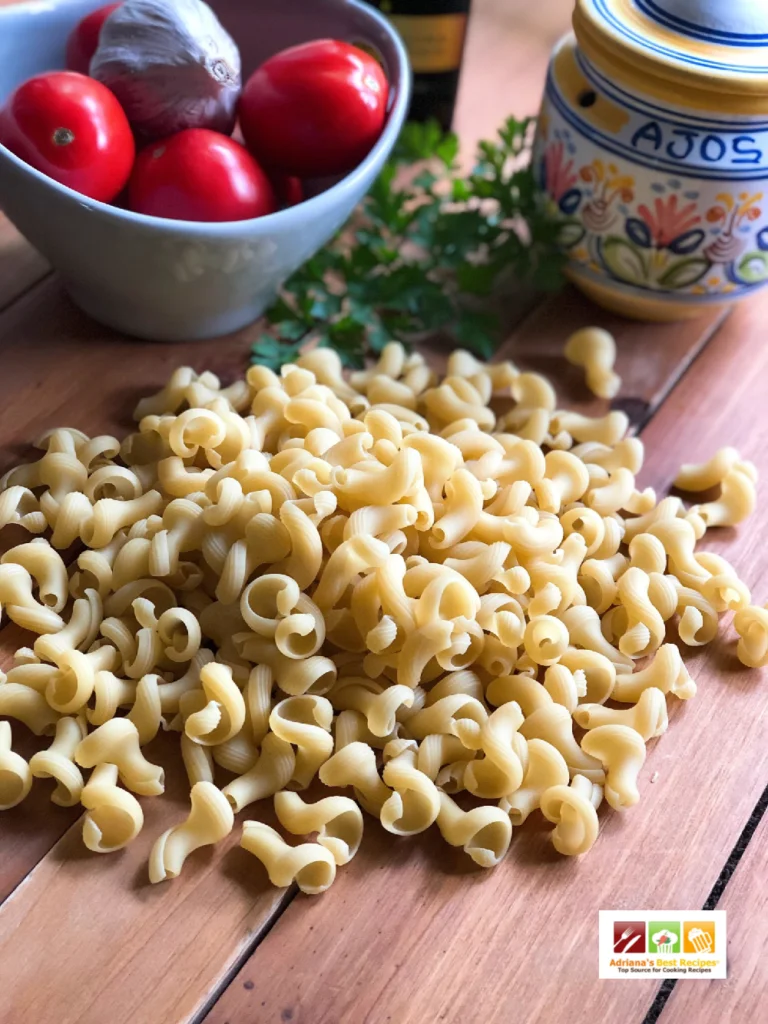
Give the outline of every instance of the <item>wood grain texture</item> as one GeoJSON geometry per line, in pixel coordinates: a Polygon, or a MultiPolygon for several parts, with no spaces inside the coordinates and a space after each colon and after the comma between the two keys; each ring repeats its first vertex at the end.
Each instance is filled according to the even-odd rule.
{"type": "Polygon", "coordinates": [[[768,965],[765,954],[768,943],[768,893],[765,882],[768,875],[768,816],[764,816],[716,909],[727,912],[728,956],[728,979],[723,981],[678,981],[667,1004],[662,1018],[663,1024],[740,1024],[747,1021],[759,1021],[765,1018],[765,994],[768,987],[768,965]]]}
{"type": "MultiPolygon", "coordinates": [[[[0,905],[21,882],[31,869],[51,848],[80,814],[80,808],[62,808],[50,802],[53,785],[38,782],[24,801],[16,807],[2,813],[0,832],[0,905]]],[[[20,722],[10,720],[12,731],[12,747],[28,761],[33,753],[50,745],[51,737],[36,737],[20,722]]],[[[8,670],[12,663],[12,654],[18,647],[29,643],[31,635],[10,622],[0,632],[0,669],[8,670]]]]}
{"type": "MultiPolygon", "coordinates": [[[[8,311],[0,321],[0,351],[6,351],[4,383],[7,399],[0,411],[0,432],[6,441],[0,461],[4,468],[23,454],[22,443],[45,427],[66,421],[89,432],[109,430],[121,433],[130,427],[131,412],[137,398],[161,385],[172,367],[187,360],[200,369],[210,366],[228,380],[243,369],[248,332],[218,342],[183,346],[157,346],[125,340],[93,324],[70,304],[54,281],[46,281],[8,311]],[[22,344],[33,341],[37,360],[30,360],[22,344]],[[106,381],[105,387],[83,387],[83,379],[106,381]],[[40,380],[40,365],[46,367],[45,379],[40,380]]],[[[554,300],[555,312],[536,312],[509,343],[510,354],[522,363],[555,373],[563,400],[589,409],[594,404],[575,369],[566,366],[560,355],[566,332],[603,317],[588,303],[569,291],[554,300]]],[[[53,860],[63,891],[89,891],[89,906],[96,891],[111,892],[128,916],[136,900],[121,862],[128,854],[105,866],[102,859],[82,854],[70,867],[61,865],[72,852],[80,850],[79,828],[76,824],[8,904],[11,909],[31,898],[50,916],[61,890],[49,887],[48,862],[53,860]],[[89,867],[81,867],[84,855],[89,867]]],[[[37,787],[33,803],[14,812],[0,836],[0,892],[10,892],[46,850],[57,841],[74,816],[74,812],[51,811],[45,787],[37,787]]],[[[638,375],[633,353],[641,327],[627,323],[614,323],[619,341],[620,363],[631,391],[651,401],[663,392],[714,327],[708,321],[676,329],[658,328],[644,335],[652,351],[662,354],[651,362],[659,376],[638,375]]],[[[201,1002],[217,977],[237,958],[238,944],[229,949],[222,945],[194,996],[201,1002]]],[[[112,910],[109,900],[98,901],[86,938],[101,949],[112,910]]],[[[172,821],[176,808],[161,810],[162,802],[151,802],[155,830],[146,835],[156,834],[172,821]]],[[[150,952],[171,940],[162,929],[155,934],[150,927],[145,943],[150,952]]],[[[21,974],[10,990],[22,1003],[29,979],[21,974]]],[[[138,845],[130,852],[141,864],[147,850],[138,845]]],[[[49,985],[65,984],[67,975],[54,972],[49,985]]],[[[174,889],[168,903],[186,899],[185,891],[174,889]]],[[[3,645],[12,651],[22,640],[18,634],[3,645]]],[[[65,945],[70,924],[65,921],[59,936],[65,945]]],[[[262,926],[278,904],[267,903],[262,926]]],[[[232,890],[231,914],[237,907],[237,890],[232,890]]],[[[377,845],[370,856],[377,862],[382,852],[377,845]]],[[[433,872],[430,853],[426,870],[431,877],[433,872]]],[[[90,945],[83,961],[90,962],[90,945]]],[[[125,956],[137,955],[133,948],[125,956]]]]}
{"type": "Polygon", "coordinates": [[[699,319],[677,324],[650,324],[631,321],[599,309],[571,286],[540,304],[500,348],[495,359],[509,358],[523,368],[542,373],[556,384],[559,402],[565,407],[593,415],[603,415],[608,403],[595,397],[586,387],[583,370],[566,362],[563,356],[564,343],[573,331],[596,324],[610,331],[616,340],[617,351],[616,370],[623,380],[619,395],[611,407],[625,410],[634,426],[639,426],[650,418],[726,317],[727,310],[715,309],[699,319]]]}
{"type": "MultiPolygon", "coordinates": [[[[741,668],[727,639],[689,657],[689,666],[701,689],[695,700],[671,706],[669,731],[652,745],[640,778],[641,803],[626,815],[601,810],[601,837],[592,852],[580,861],[560,859],[548,843],[548,826],[532,820],[516,833],[508,859],[488,876],[472,870],[461,854],[442,844],[434,830],[412,841],[396,839],[367,818],[366,838],[358,858],[340,872],[333,890],[321,900],[296,899],[206,1019],[208,1024],[247,1020],[265,1024],[288,1019],[309,1024],[420,1024],[424,1021],[478,1023],[575,1024],[604,1020],[641,1023],[658,987],[652,980],[623,985],[597,980],[597,910],[614,908],[701,907],[768,778],[768,719],[762,714],[764,674],[741,668]],[[292,972],[281,969],[286,949],[291,950],[292,972]]],[[[763,341],[768,295],[736,311],[677,386],[644,434],[649,456],[642,482],[666,488],[681,461],[704,459],[722,444],[734,444],[768,473],[763,374],[768,371],[768,350],[763,341]]],[[[758,519],[738,531],[714,531],[706,546],[725,555],[755,588],[755,599],[764,600],[768,570],[768,527],[758,519]]]]}
{"type": "Polygon", "coordinates": [[[0,212],[0,312],[49,272],[50,267],[43,257],[21,236],[13,225],[0,212]]]}
{"type": "Polygon", "coordinates": [[[156,837],[188,814],[188,787],[180,761],[177,736],[162,736],[145,748],[146,756],[166,769],[168,786],[164,797],[142,800],[145,816],[144,830],[126,850],[114,855],[95,855],[83,847],[80,822],[75,824],[0,909],[0,1021],[7,1024],[156,1024],[186,1020],[220,984],[230,966],[272,918],[286,898],[285,892],[271,888],[258,862],[238,846],[240,821],[226,842],[191,854],[179,879],[152,886],[147,877],[147,857],[156,837]]]}
{"type": "MultiPolygon", "coordinates": [[[[362,851],[323,901],[295,901],[207,1018],[216,1024],[270,1024],[274,1021],[386,1023],[529,1021],[553,1024],[597,1018],[639,1024],[656,990],[651,982],[617,987],[596,981],[597,908],[633,905],[700,905],[753,803],[766,767],[766,727],[757,713],[758,678],[738,670],[725,647],[693,660],[703,691],[693,705],[675,710],[671,731],[656,748],[642,777],[643,803],[625,818],[604,814],[602,840],[584,863],[565,862],[552,853],[544,829],[522,829],[505,864],[489,876],[473,872],[462,854],[427,837],[402,842],[370,823],[362,851]]],[[[0,895],[15,889],[0,911],[0,1024],[121,1024],[163,1024],[191,1020],[215,995],[294,893],[268,890],[266,876],[256,860],[234,847],[240,827],[222,847],[193,855],[179,880],[152,888],[146,882],[146,856],[154,837],[185,814],[186,788],[177,758],[160,741],[157,756],[168,768],[169,797],[145,802],[146,828],[132,848],[110,858],[84,851],[78,822],[59,840],[72,812],[53,812],[43,785],[23,812],[4,816],[0,840],[0,895]],[[50,850],[22,886],[18,884],[46,850],[50,850]]],[[[178,363],[215,370],[225,381],[242,372],[253,328],[217,342],[165,347],[129,341],[87,320],[50,280],[36,286],[1,315],[0,471],[29,455],[29,442],[45,427],[67,423],[89,431],[126,431],[136,399],[158,387],[178,363]]],[[[760,377],[768,368],[758,340],[768,307],[764,302],[735,315],[689,373],[645,435],[654,451],[647,478],[666,486],[682,453],[705,457],[715,446],[756,434],[752,456],[766,468],[765,440],[749,421],[759,419],[760,377]]],[[[535,112],[551,41],[565,28],[572,0],[538,4],[476,0],[457,120],[465,145],[493,132],[504,114],[535,112]]],[[[657,329],[617,322],[620,369],[639,421],[658,405],[717,325],[716,317],[693,325],[657,329]]],[[[559,356],[568,330],[606,317],[568,291],[528,319],[509,346],[511,358],[555,376],[563,405],[595,407],[576,369],[565,367],[559,356]]],[[[765,539],[757,529],[717,541],[724,553],[757,578],[766,569],[765,539]]],[[[0,298],[13,275],[0,243],[0,298]]],[[[0,636],[3,651],[16,645],[5,631],[0,636]]],[[[269,817],[269,808],[250,808],[246,814],[269,817]]]]}

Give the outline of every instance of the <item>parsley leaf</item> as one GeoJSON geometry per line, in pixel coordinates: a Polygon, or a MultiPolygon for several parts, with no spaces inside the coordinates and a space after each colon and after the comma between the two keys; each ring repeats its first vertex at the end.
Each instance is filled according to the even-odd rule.
{"type": "Polygon", "coordinates": [[[485,359],[491,357],[501,338],[497,316],[481,306],[497,293],[502,272],[511,273],[523,287],[549,291],[562,285],[564,260],[557,246],[557,227],[546,217],[529,159],[535,120],[509,118],[499,129],[496,140],[480,142],[473,171],[466,177],[457,171],[458,139],[453,133],[444,134],[437,123],[409,123],[403,129],[392,156],[349,223],[325,248],[313,256],[284,284],[281,295],[266,315],[271,333],[261,335],[252,348],[252,360],[276,368],[295,359],[307,343],[333,347],[347,366],[363,366],[366,356],[378,354],[390,339],[404,342],[437,331],[448,331],[457,342],[485,359]]]}

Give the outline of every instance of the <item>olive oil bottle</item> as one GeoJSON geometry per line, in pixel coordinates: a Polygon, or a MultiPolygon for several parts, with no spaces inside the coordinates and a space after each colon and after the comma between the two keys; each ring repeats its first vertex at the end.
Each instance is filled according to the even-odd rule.
{"type": "Polygon", "coordinates": [[[390,19],[401,35],[409,52],[414,75],[413,95],[410,112],[411,119],[422,121],[436,119],[445,130],[449,130],[452,121],[458,86],[471,0],[368,0],[390,19]]]}

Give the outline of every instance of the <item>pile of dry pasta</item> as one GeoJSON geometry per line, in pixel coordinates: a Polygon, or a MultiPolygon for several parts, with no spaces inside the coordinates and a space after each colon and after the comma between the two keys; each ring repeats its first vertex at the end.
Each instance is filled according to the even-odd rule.
{"type": "MultiPolygon", "coordinates": [[[[345,380],[335,352],[316,349],[276,374],[259,366],[227,389],[212,374],[179,368],[161,392],[138,403],[138,430],[123,441],[61,427],[39,438],[40,460],[11,470],[0,482],[0,528],[13,524],[35,535],[0,558],[0,605],[4,616],[35,635],[0,681],[0,809],[24,801],[35,779],[54,779],[53,803],[84,806],[83,843],[104,854],[129,844],[144,826],[139,796],[161,795],[164,773],[142,751],[161,729],[177,732],[191,791],[189,817],[156,839],[149,862],[151,881],[174,878],[195,848],[220,841],[234,829],[234,813],[269,796],[285,833],[317,840],[291,843],[259,820],[245,821],[240,844],[263,862],[273,883],[321,893],[359,848],[364,810],[395,835],[413,835],[436,824],[445,840],[486,868],[500,863],[514,829],[537,811],[553,824],[552,843],[563,855],[582,855],[595,843],[601,801],[620,811],[636,803],[646,744],[667,729],[667,699],[689,699],[696,688],[667,629],[692,646],[713,640],[721,612],[734,610],[739,656],[748,666],[768,663],[768,611],[750,606],[750,594],[726,560],[695,549],[707,527],[740,522],[755,506],[755,468],[724,448],[704,465],[683,467],[676,484],[691,493],[719,486],[718,499],[692,508],[635,486],[644,451],[618,410],[597,418],[559,410],[548,380],[505,363],[483,366],[465,352],[454,352],[440,381],[421,358],[392,343],[375,366],[345,380]],[[17,723],[53,741],[26,761],[12,746],[17,723]],[[317,776],[330,793],[308,802],[300,794],[317,776]],[[59,553],[76,545],[69,568],[59,553]],[[492,411],[505,396],[509,412],[492,411]]],[[[585,369],[590,386],[607,397],[617,391],[613,341],[604,331],[588,330],[569,340],[566,355],[585,369]]]]}

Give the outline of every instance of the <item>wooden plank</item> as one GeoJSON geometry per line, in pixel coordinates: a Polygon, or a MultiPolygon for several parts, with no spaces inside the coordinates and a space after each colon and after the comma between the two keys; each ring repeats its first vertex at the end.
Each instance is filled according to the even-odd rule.
{"type": "Polygon", "coordinates": [[[765,955],[768,938],[768,894],[765,883],[768,872],[768,815],[763,818],[716,908],[727,912],[728,952],[728,980],[719,982],[678,980],[663,1013],[662,1024],[738,1024],[745,1021],[759,1021],[765,1017],[765,993],[768,986],[768,966],[765,955]]]}
{"type": "Polygon", "coordinates": [[[247,949],[285,901],[286,892],[272,889],[254,866],[253,859],[237,846],[240,823],[226,842],[191,856],[178,880],[151,886],[147,876],[147,857],[157,836],[188,813],[188,787],[180,761],[177,736],[162,736],[146,748],[147,757],[165,767],[168,786],[162,799],[142,799],[146,825],[136,841],[119,854],[104,856],[88,852],[82,844],[80,822],[76,822],[0,910],[0,1020],[5,1024],[104,1024],[187,1020],[205,999],[209,990],[217,988],[243,948],[247,949]]]}
{"type": "Polygon", "coordinates": [[[556,384],[559,402],[565,407],[593,415],[605,414],[607,403],[595,397],[586,387],[583,370],[566,362],[563,355],[565,342],[571,333],[586,326],[597,324],[613,333],[617,348],[616,372],[623,378],[619,396],[610,404],[627,412],[634,426],[641,426],[653,415],[675,384],[726,318],[727,310],[712,310],[699,319],[681,323],[652,325],[628,320],[601,310],[570,286],[535,309],[499,350],[495,359],[509,358],[523,368],[540,372],[556,384]]]}
{"type": "MultiPolygon", "coordinates": [[[[620,985],[597,979],[597,910],[616,908],[701,907],[764,786],[768,771],[768,718],[762,714],[761,674],[741,668],[728,639],[690,656],[689,668],[701,686],[696,700],[670,707],[670,730],[652,747],[640,777],[641,803],[625,815],[601,811],[601,838],[588,856],[578,861],[561,859],[548,844],[548,828],[532,820],[516,833],[508,859],[490,875],[473,871],[464,855],[442,844],[434,830],[413,840],[396,839],[368,819],[366,835],[359,857],[340,872],[333,890],[321,900],[296,899],[205,1020],[209,1024],[246,1020],[307,1020],[317,1024],[446,1021],[543,1024],[579,1024],[601,1019],[641,1023],[658,987],[652,980],[620,985]],[[292,971],[283,969],[289,949],[292,971]]],[[[643,482],[667,487],[681,461],[704,459],[723,443],[735,444],[766,473],[768,469],[763,381],[768,365],[763,326],[768,309],[768,295],[738,309],[684,377],[644,433],[649,455],[643,482]]],[[[754,586],[756,600],[765,600],[768,574],[768,525],[755,521],[738,531],[715,531],[706,546],[727,556],[754,586]]]]}
{"type": "MultiPolygon", "coordinates": [[[[62,808],[50,802],[51,786],[36,783],[27,798],[18,806],[2,813],[2,827],[0,831],[0,905],[28,873],[32,866],[41,859],[79,816],[81,808],[62,808]]],[[[12,663],[12,652],[20,646],[29,642],[30,635],[13,624],[7,624],[0,633],[0,669],[7,670],[12,663]]],[[[50,738],[33,736],[20,722],[12,721],[13,749],[28,760],[34,752],[50,745],[50,738]]]]}
{"type": "MultiPolygon", "coordinates": [[[[204,1002],[211,988],[216,989],[242,951],[249,948],[287,897],[264,893],[265,879],[258,865],[239,851],[217,850],[210,861],[200,854],[189,877],[159,890],[132,884],[143,875],[150,840],[179,816],[180,803],[149,801],[145,834],[129,851],[114,858],[95,859],[82,850],[76,824],[8,902],[0,920],[11,929],[23,926],[22,944],[13,943],[13,958],[34,959],[36,971],[19,971],[2,989],[14,1008],[23,1007],[24,1020],[121,1020],[139,1012],[144,1019],[183,1019],[204,1002]],[[200,954],[189,954],[187,943],[212,905],[217,910],[200,954]],[[183,952],[184,971],[169,972],[170,950],[183,952]],[[228,884],[230,859],[238,863],[232,871],[236,884],[228,884]],[[50,929],[54,926],[44,945],[39,940],[41,929],[50,929]],[[48,980],[42,991],[38,980],[42,971],[48,980]],[[78,933],[75,926],[84,916],[88,918],[78,933]]],[[[0,411],[0,432],[5,442],[2,464],[16,462],[24,445],[43,428],[69,421],[87,430],[125,430],[136,398],[160,385],[173,367],[182,362],[216,370],[225,380],[242,371],[252,330],[210,344],[161,347],[128,341],[95,325],[73,308],[55,283],[47,282],[19,302],[0,319],[0,351],[4,351],[4,406],[0,411]],[[83,380],[105,381],[102,391],[82,385],[83,380]]],[[[47,813],[44,820],[21,819],[28,835],[9,852],[2,844],[10,829],[0,834],[0,862],[11,865],[1,879],[11,889],[63,830],[67,820],[47,813]]],[[[696,351],[711,327],[700,325],[688,335],[686,352],[696,351]]],[[[475,109],[478,91],[472,101],[473,73],[465,82],[466,110],[475,109]]],[[[521,52],[530,45],[525,33],[517,39],[506,37],[521,52]]],[[[507,110],[509,94],[491,90],[507,110]]],[[[584,305],[584,322],[591,322],[595,313],[584,305]]],[[[539,67],[543,76],[545,49],[539,49],[539,67]]],[[[168,774],[178,783],[178,766],[168,774]]],[[[39,789],[47,809],[47,793],[39,789]]],[[[499,121],[496,110],[490,129],[499,121]]]]}
{"type": "Polygon", "coordinates": [[[131,429],[132,411],[139,398],[159,387],[177,365],[190,364],[201,370],[207,367],[229,379],[242,374],[247,364],[248,342],[255,332],[254,328],[218,340],[170,345],[156,345],[126,338],[101,326],[79,311],[63,292],[57,280],[46,280],[17,302],[0,317],[0,350],[3,360],[0,432],[3,442],[0,464],[5,468],[30,455],[29,445],[44,429],[61,424],[78,425],[82,430],[124,433],[131,429]]]}
{"type": "Polygon", "coordinates": [[[48,264],[40,254],[21,236],[13,225],[0,212],[0,312],[2,310],[48,273],[50,269],[48,264]]]}
{"type": "MultiPolygon", "coordinates": [[[[44,428],[67,422],[86,430],[123,432],[130,427],[132,409],[137,399],[161,385],[174,366],[189,361],[198,369],[212,368],[228,381],[243,371],[251,330],[221,341],[175,346],[154,346],[124,339],[99,327],[73,307],[54,280],[43,283],[0,318],[0,351],[4,351],[4,403],[0,410],[0,434],[6,440],[0,462],[4,468],[28,454],[25,444],[44,428]],[[70,368],[80,366],[90,379],[110,381],[119,368],[120,387],[83,388],[79,375],[70,368]],[[29,360],[27,344],[35,347],[35,361],[29,360]],[[37,366],[46,366],[45,380],[40,379],[37,366]]],[[[625,393],[642,398],[639,408],[654,405],[714,329],[716,318],[679,327],[647,329],[625,321],[605,320],[586,300],[569,290],[542,310],[534,312],[504,349],[522,364],[557,376],[561,400],[576,408],[593,409],[596,403],[583,386],[580,372],[562,361],[562,344],[568,331],[595,321],[610,323],[618,338],[619,368],[625,379],[625,393]],[[654,354],[652,359],[638,359],[638,351],[654,354]]],[[[0,897],[8,894],[73,821],[76,812],[50,808],[47,791],[38,786],[32,801],[10,813],[0,836],[0,897]]],[[[3,645],[8,655],[22,640],[18,636],[3,645]]],[[[40,741],[29,737],[24,741],[30,752],[40,741]]]]}

